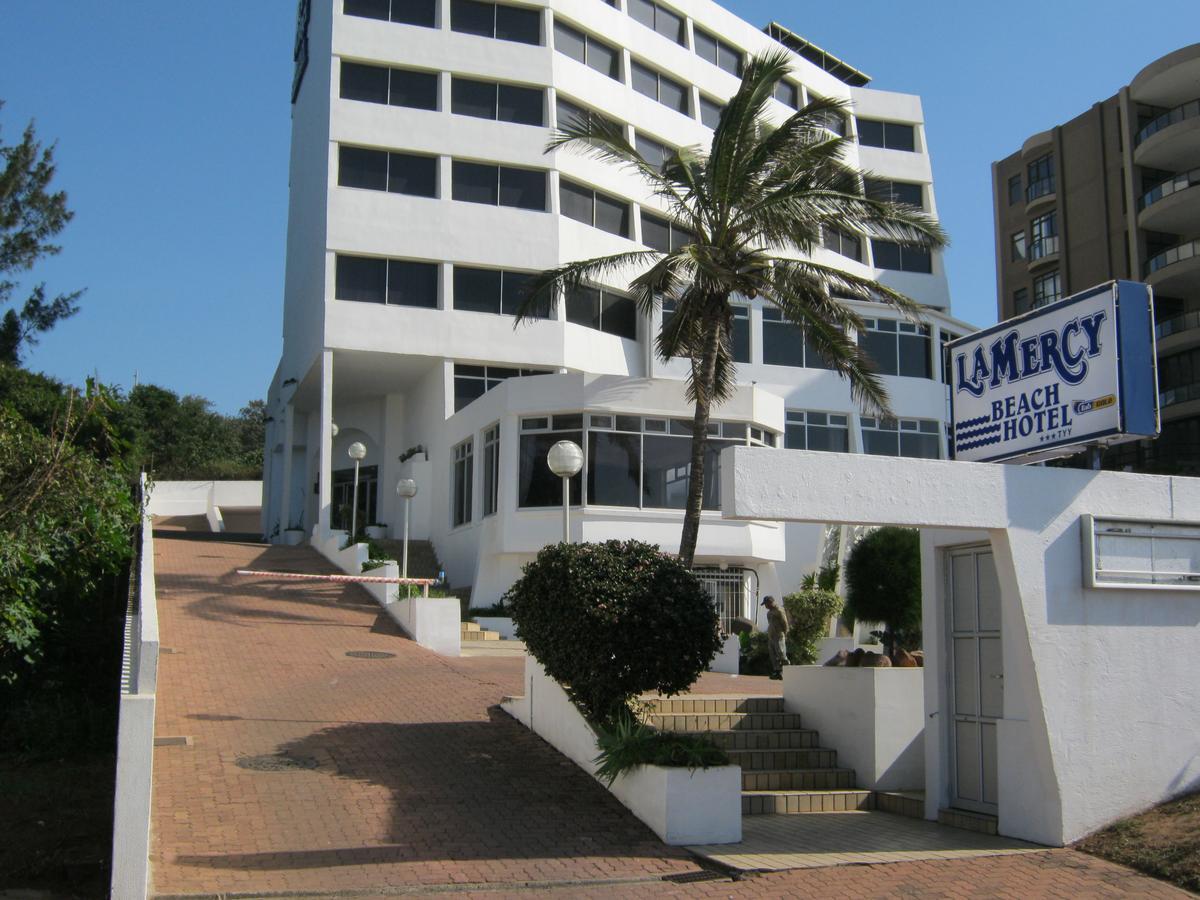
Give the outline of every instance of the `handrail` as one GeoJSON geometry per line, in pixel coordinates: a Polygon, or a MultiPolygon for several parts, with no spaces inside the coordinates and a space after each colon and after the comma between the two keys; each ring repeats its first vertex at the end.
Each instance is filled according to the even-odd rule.
{"type": "Polygon", "coordinates": [[[1055,176],[1051,175],[1032,182],[1028,185],[1026,192],[1026,197],[1027,203],[1031,203],[1037,198],[1056,192],[1055,176]]]}
{"type": "Polygon", "coordinates": [[[1180,122],[1200,115],[1200,98],[1187,102],[1164,113],[1154,119],[1137,132],[1134,143],[1136,147],[1150,137],[1162,130],[1180,122]]]}
{"type": "Polygon", "coordinates": [[[1200,185],[1200,167],[1190,171],[1168,178],[1143,194],[1138,200],[1138,207],[1140,211],[1179,191],[1195,186],[1200,185]]]}
{"type": "Polygon", "coordinates": [[[1159,340],[1181,332],[1200,327],[1200,311],[1193,311],[1159,322],[1155,327],[1155,337],[1159,340]]]}
{"type": "Polygon", "coordinates": [[[1160,253],[1148,260],[1145,267],[1146,275],[1150,275],[1168,266],[1200,255],[1200,239],[1185,242],[1160,253]]]}
{"type": "Polygon", "coordinates": [[[1028,253],[1029,261],[1035,261],[1045,257],[1059,252],[1059,237],[1056,235],[1051,235],[1031,242],[1029,246],[1028,253]]]}

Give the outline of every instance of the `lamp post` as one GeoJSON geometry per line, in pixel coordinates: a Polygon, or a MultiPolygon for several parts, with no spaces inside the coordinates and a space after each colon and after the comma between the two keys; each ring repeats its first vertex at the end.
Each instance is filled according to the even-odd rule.
{"type": "Polygon", "coordinates": [[[570,490],[569,480],[579,473],[583,465],[583,452],[579,445],[571,441],[563,440],[552,446],[547,455],[547,462],[552,472],[563,479],[563,543],[570,543],[569,522],[570,490]]]}
{"type": "Polygon", "coordinates": [[[353,442],[348,449],[348,454],[354,462],[355,469],[352,500],[352,524],[350,540],[353,544],[357,534],[357,501],[360,463],[366,455],[366,447],[360,442],[353,442]]]}
{"type": "MultiPolygon", "coordinates": [[[[408,544],[409,538],[410,504],[412,498],[416,496],[418,489],[417,483],[412,478],[400,478],[396,486],[396,495],[404,499],[404,517],[402,563],[401,578],[408,579],[408,544]]],[[[410,586],[406,584],[406,595],[408,595],[410,586]]]]}

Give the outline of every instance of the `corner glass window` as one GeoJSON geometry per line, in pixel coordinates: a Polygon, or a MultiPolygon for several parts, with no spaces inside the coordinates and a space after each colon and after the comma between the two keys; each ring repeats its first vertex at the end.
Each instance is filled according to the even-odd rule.
{"type": "Polygon", "coordinates": [[[908,124],[865,119],[857,118],[858,138],[860,145],[902,151],[915,152],[915,126],[908,124]]]}
{"type": "Polygon", "coordinates": [[[849,452],[849,438],[848,415],[811,411],[787,410],[786,415],[785,448],[790,449],[801,449],[844,453],[849,452]]]}

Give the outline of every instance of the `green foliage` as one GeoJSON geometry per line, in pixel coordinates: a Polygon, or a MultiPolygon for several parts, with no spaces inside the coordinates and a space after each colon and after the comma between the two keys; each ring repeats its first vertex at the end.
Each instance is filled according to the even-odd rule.
{"type": "Polygon", "coordinates": [[[612,724],[634,696],[653,690],[670,696],[688,688],[720,649],[719,620],[711,599],[696,577],[677,560],[661,553],[657,547],[637,541],[610,541],[592,544],[558,544],[544,548],[506,595],[505,602],[530,652],[595,725],[612,724]]]}
{"type": "Polygon", "coordinates": [[[488,617],[511,617],[511,609],[501,603],[496,603],[487,607],[473,607],[468,610],[468,615],[471,617],[479,616],[488,617]]]}
{"type": "Polygon", "coordinates": [[[843,606],[842,598],[830,590],[817,588],[800,591],[783,597],[783,605],[789,620],[787,643],[789,662],[800,665],[810,665],[816,661],[819,641],[827,634],[831,617],[839,614],[843,606]]]}
{"type": "Polygon", "coordinates": [[[873,531],[856,544],[846,562],[847,595],[845,613],[851,623],[857,620],[882,623],[884,627],[879,635],[889,656],[897,649],[920,649],[922,633],[921,610],[921,577],[919,535],[916,530],[889,526],[873,531]]]}
{"type": "Polygon", "coordinates": [[[818,570],[811,572],[804,576],[801,583],[801,590],[808,591],[816,589],[818,590],[836,592],[841,568],[836,564],[823,566],[818,570]]]}
{"type": "Polygon", "coordinates": [[[626,709],[611,725],[598,728],[598,744],[601,751],[594,761],[599,765],[596,775],[610,786],[620,774],[641,765],[655,765],[671,767],[685,767],[691,770],[729,764],[729,757],[706,736],[702,735],[659,731],[639,721],[626,709]]]}
{"type": "MultiPolygon", "coordinates": [[[[0,306],[11,302],[18,285],[14,279],[22,273],[30,271],[40,259],[60,253],[61,248],[52,241],[74,216],[66,204],[67,198],[64,192],[49,189],[55,173],[53,146],[45,147],[38,141],[32,122],[25,129],[20,142],[12,145],[0,144],[0,259],[0,306]]],[[[43,283],[33,287],[19,310],[9,308],[0,321],[0,362],[17,364],[24,348],[36,344],[39,335],[78,311],[79,291],[48,298],[43,283]]]]}

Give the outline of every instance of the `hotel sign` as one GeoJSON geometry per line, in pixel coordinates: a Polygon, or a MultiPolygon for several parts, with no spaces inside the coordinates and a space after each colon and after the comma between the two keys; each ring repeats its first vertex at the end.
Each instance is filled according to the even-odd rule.
{"type": "Polygon", "coordinates": [[[1159,428],[1152,297],[1148,286],[1118,280],[1102,285],[950,343],[954,458],[965,461],[1026,463],[1070,455],[1087,448],[1157,436],[1159,428]]]}

